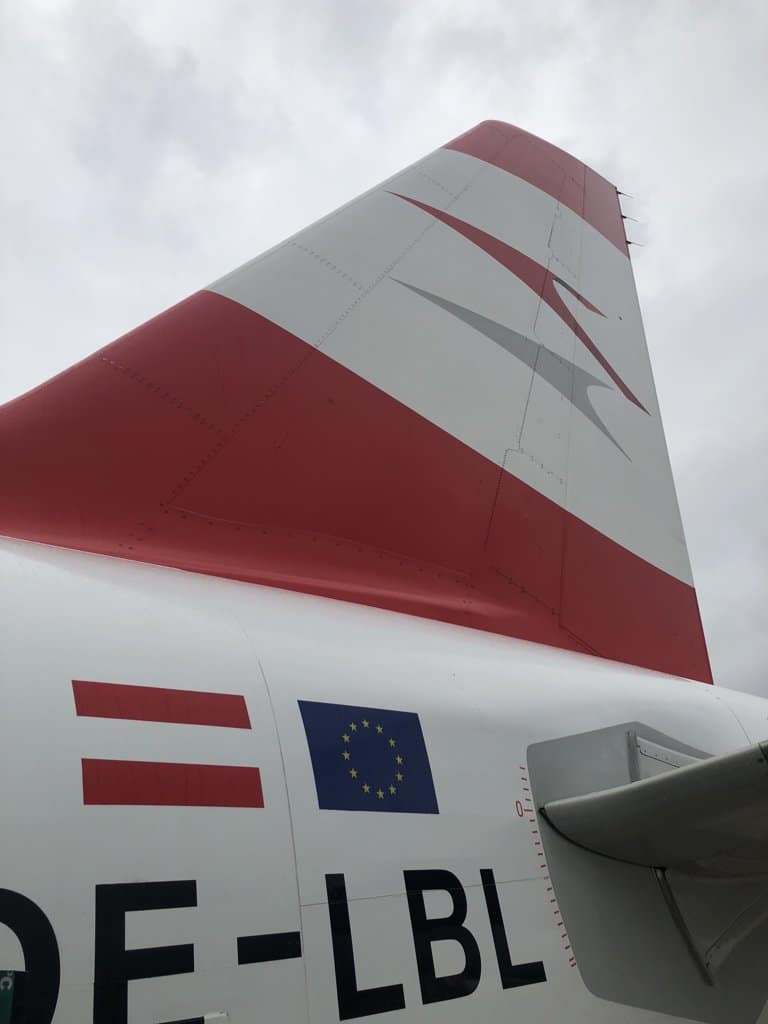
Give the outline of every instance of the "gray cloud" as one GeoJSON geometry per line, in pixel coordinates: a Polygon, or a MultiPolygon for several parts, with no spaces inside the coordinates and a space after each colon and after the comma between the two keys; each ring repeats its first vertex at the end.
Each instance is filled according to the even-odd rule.
{"type": "Polygon", "coordinates": [[[5,149],[0,191],[2,301],[0,305],[1,399],[19,393],[237,265],[484,118],[499,116],[565,147],[639,198],[625,207],[642,220],[629,233],[648,244],[633,251],[638,287],[716,678],[725,685],[767,693],[766,472],[768,417],[765,328],[768,156],[765,139],[768,8],[760,1],[623,4],[586,0],[566,4],[512,5],[505,1],[352,4],[342,0],[211,4],[32,0],[0,7],[0,121],[5,149]]]}

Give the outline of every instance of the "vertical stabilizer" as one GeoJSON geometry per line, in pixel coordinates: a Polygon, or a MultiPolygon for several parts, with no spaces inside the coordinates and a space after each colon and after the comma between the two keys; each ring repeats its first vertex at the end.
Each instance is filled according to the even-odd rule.
{"type": "Polygon", "coordinates": [[[710,672],[616,191],[582,163],[531,135],[499,122],[486,122],[2,410],[0,529],[10,535],[345,599],[550,644],[707,681],[710,672]]]}

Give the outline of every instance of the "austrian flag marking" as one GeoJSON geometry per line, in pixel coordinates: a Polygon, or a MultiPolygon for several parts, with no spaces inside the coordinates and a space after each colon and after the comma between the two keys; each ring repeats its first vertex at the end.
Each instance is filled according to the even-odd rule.
{"type": "Polygon", "coordinates": [[[73,680],[72,684],[77,716],[203,725],[250,729],[251,725],[244,697],[240,695],[91,681],[73,680]]]}
{"type": "MultiPolygon", "coordinates": [[[[263,808],[264,802],[260,770],[257,766],[163,762],[84,757],[81,762],[84,805],[226,807],[263,808]]],[[[77,717],[229,728],[252,729],[244,697],[238,694],[228,694],[113,683],[73,680],[72,685],[77,717]]]]}

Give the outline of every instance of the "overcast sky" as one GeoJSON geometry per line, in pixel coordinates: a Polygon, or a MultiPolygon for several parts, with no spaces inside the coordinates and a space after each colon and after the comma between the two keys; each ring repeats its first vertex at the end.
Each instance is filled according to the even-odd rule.
{"type": "Polygon", "coordinates": [[[0,288],[0,401],[13,397],[133,327],[485,118],[508,120],[569,150],[635,197],[624,209],[643,220],[628,233],[647,245],[633,250],[637,282],[707,637],[717,683],[768,695],[768,470],[768,363],[766,336],[768,212],[768,5],[762,0],[537,3],[484,0],[305,0],[121,0],[78,2],[0,0],[0,288]]]}

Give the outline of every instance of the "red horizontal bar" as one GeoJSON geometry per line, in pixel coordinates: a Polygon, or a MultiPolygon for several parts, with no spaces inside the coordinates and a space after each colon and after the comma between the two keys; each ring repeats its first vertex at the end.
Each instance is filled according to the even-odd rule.
{"type": "Polygon", "coordinates": [[[217,693],[114,683],[72,680],[76,711],[79,716],[215,726],[250,729],[251,725],[244,697],[238,694],[217,693]]]}
{"type": "Polygon", "coordinates": [[[238,807],[262,808],[264,804],[259,767],[112,760],[106,759],[82,759],[83,802],[87,805],[238,807]]]}

